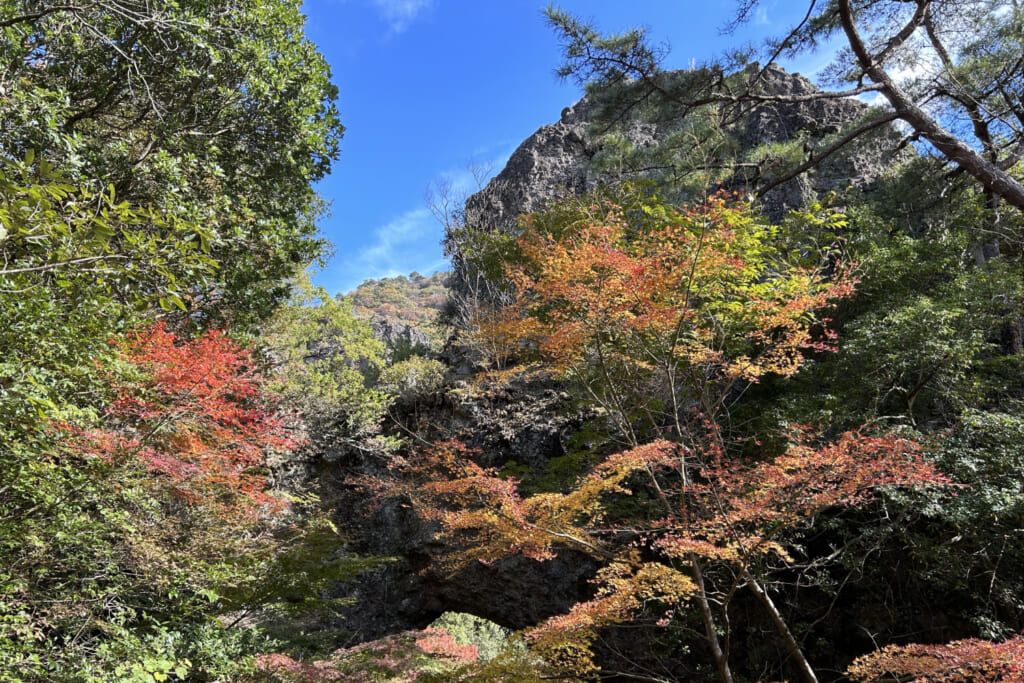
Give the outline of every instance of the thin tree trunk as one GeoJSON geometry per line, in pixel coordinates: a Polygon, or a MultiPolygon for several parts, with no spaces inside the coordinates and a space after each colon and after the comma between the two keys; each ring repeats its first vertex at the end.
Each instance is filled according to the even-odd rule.
{"type": "Polygon", "coordinates": [[[802,649],[790,630],[784,618],[768,594],[748,569],[744,569],[742,575],[753,592],[768,612],[776,628],[783,640],[789,654],[795,662],[805,683],[818,683],[817,677],[803,653],[802,649]]]}
{"type": "Polygon", "coordinates": [[[696,598],[701,609],[706,631],[706,639],[711,650],[722,683],[734,683],[728,661],[728,657],[721,647],[711,606],[707,596],[703,575],[699,559],[695,554],[690,554],[689,559],[693,567],[694,579],[698,589],[696,598]]]}

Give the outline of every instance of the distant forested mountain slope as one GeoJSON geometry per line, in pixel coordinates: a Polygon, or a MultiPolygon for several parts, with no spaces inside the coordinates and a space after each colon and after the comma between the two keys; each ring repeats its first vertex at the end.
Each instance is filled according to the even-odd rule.
{"type": "Polygon", "coordinates": [[[438,313],[447,299],[446,280],[449,274],[442,271],[426,277],[414,271],[408,276],[367,280],[354,290],[343,296],[352,302],[354,315],[363,318],[384,318],[391,322],[410,326],[422,332],[430,338],[432,344],[438,344],[443,341],[443,333],[437,322],[438,313]]]}

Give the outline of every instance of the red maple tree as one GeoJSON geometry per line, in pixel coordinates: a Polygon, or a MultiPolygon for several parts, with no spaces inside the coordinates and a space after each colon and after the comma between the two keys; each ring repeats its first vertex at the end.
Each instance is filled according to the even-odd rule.
{"type": "MultiPolygon", "coordinates": [[[[792,376],[813,353],[834,349],[836,340],[821,312],[829,303],[850,296],[856,281],[833,247],[786,246],[782,227],[770,225],[749,204],[719,196],[693,207],[676,208],[641,194],[620,202],[601,198],[535,217],[519,243],[521,260],[507,269],[516,291],[495,329],[503,345],[567,381],[613,425],[612,435],[629,447],[605,459],[566,490],[524,496],[517,482],[476,465],[461,445],[446,441],[427,451],[414,467],[429,473],[416,492],[427,514],[439,519],[454,550],[447,559],[452,568],[477,560],[489,562],[515,552],[543,561],[565,546],[588,552],[602,561],[595,597],[535,628],[533,638],[553,660],[563,659],[577,671],[588,666],[584,647],[596,628],[660,608],[666,615],[691,603],[699,609],[708,647],[722,681],[731,683],[729,605],[738,591],[749,590],[765,609],[801,678],[812,683],[817,677],[767,589],[771,566],[792,562],[790,543],[824,511],[864,503],[880,487],[946,484],[913,442],[889,435],[852,432],[824,440],[808,429],[796,431],[782,455],[760,452],[754,460],[739,459],[729,436],[729,405],[749,385],[769,375],[792,376]]],[[[808,213],[797,217],[799,235],[843,226],[841,215],[808,213]]]]}
{"type": "Polygon", "coordinates": [[[1024,680],[1024,637],[1017,636],[999,643],[976,639],[966,639],[938,645],[891,645],[859,658],[848,668],[847,673],[853,680],[868,683],[897,680],[918,683],[1019,683],[1024,680]]]}
{"type": "Polygon", "coordinates": [[[84,429],[68,427],[80,451],[120,465],[141,465],[148,472],[153,485],[163,487],[183,501],[251,515],[280,510],[286,503],[269,491],[265,459],[269,450],[295,448],[297,441],[273,413],[253,356],[220,331],[212,330],[195,339],[186,341],[169,331],[163,323],[157,323],[116,342],[127,370],[113,380],[116,398],[107,409],[103,428],[84,429]]]}

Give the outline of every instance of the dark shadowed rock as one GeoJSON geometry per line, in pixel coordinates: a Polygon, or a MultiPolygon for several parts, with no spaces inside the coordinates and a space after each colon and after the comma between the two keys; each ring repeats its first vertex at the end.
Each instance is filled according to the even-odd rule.
{"type": "MultiPolygon", "coordinates": [[[[438,524],[421,519],[406,495],[381,490],[371,503],[364,491],[349,484],[361,474],[384,475],[387,469],[384,460],[349,452],[345,458],[322,461],[325,496],[332,499],[337,516],[351,527],[358,520],[360,553],[396,558],[392,563],[365,572],[358,583],[341,589],[339,593],[353,592],[354,602],[347,610],[340,628],[353,631],[361,641],[402,630],[423,627],[445,611],[467,612],[517,630],[566,611],[576,602],[589,596],[589,580],[597,570],[597,563],[580,552],[564,551],[545,563],[521,557],[510,557],[489,565],[475,562],[450,577],[436,567],[445,550],[438,536],[438,524]]],[[[511,461],[538,473],[554,458],[565,455],[564,441],[588,418],[552,380],[540,379],[485,386],[462,382],[444,392],[410,401],[397,401],[390,413],[397,424],[420,425],[419,436],[429,442],[457,436],[468,448],[478,451],[477,462],[486,467],[503,467],[511,461]]],[[[416,458],[415,445],[403,457],[416,458]]]]}

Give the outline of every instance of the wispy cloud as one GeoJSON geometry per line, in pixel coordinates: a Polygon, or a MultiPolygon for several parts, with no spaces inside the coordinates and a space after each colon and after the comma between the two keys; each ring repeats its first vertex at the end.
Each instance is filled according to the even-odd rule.
{"type": "Polygon", "coordinates": [[[372,0],[373,5],[387,22],[394,33],[400,33],[406,30],[423,10],[427,9],[433,4],[433,0],[372,0]]]}
{"type": "MultiPolygon", "coordinates": [[[[912,62],[904,64],[888,70],[889,76],[897,85],[905,86],[917,80],[924,80],[936,77],[941,71],[941,64],[935,54],[926,46],[922,45],[916,55],[916,59],[912,62]]],[[[890,105],[886,97],[880,92],[860,94],[859,99],[873,106],[882,107],[889,107],[890,105]]]]}
{"type": "Polygon", "coordinates": [[[464,196],[474,193],[486,185],[489,180],[503,169],[514,150],[519,143],[512,144],[506,141],[478,148],[462,167],[441,171],[438,175],[440,181],[446,183],[455,193],[464,196]]]}
{"type": "Polygon", "coordinates": [[[327,288],[336,292],[349,292],[367,279],[407,275],[414,271],[427,275],[447,266],[440,244],[442,230],[426,207],[408,211],[373,231],[372,242],[330,268],[321,279],[331,281],[327,288]]]}
{"type": "MultiPolygon", "coordinates": [[[[385,224],[373,229],[367,245],[348,255],[338,254],[331,266],[316,279],[333,293],[351,291],[365,280],[409,274],[414,271],[426,275],[451,267],[442,250],[443,226],[427,206],[407,210],[385,224]]],[[[452,168],[438,173],[438,179],[432,186],[435,191],[444,183],[452,203],[451,209],[457,209],[466,196],[477,191],[479,185],[504,166],[513,150],[507,142],[478,149],[474,159],[461,168],[452,168]],[[485,177],[480,175],[486,168],[491,172],[485,177]]]]}

